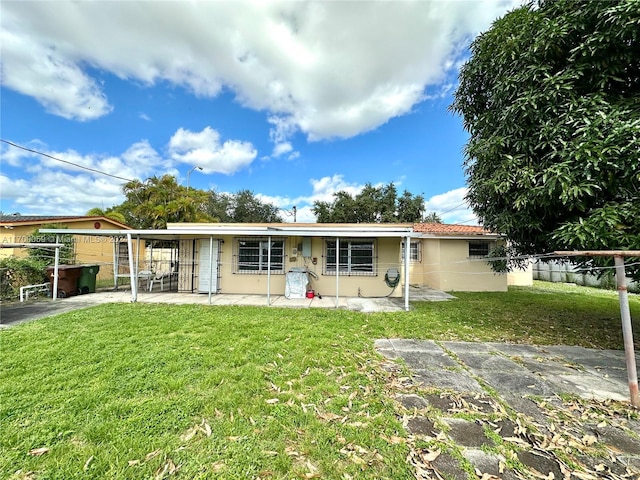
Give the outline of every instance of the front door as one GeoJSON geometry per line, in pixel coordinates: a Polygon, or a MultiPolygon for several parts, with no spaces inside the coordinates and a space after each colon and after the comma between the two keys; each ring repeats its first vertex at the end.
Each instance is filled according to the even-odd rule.
{"type": "Polygon", "coordinates": [[[210,291],[215,294],[217,292],[218,266],[218,259],[219,241],[213,239],[212,258],[209,257],[210,252],[209,239],[199,240],[199,272],[198,293],[207,293],[210,291]]]}

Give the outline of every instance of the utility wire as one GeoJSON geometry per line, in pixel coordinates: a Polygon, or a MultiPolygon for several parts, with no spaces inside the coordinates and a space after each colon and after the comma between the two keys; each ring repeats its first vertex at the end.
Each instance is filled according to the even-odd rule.
{"type": "Polygon", "coordinates": [[[134,180],[114,175],[92,168],[80,165],[69,161],[54,157],[48,154],[13,143],[4,139],[0,139],[0,141],[16,148],[43,156],[53,160],[74,166],[78,168],[82,169],[103,175],[125,181],[129,182],[134,180]]]}

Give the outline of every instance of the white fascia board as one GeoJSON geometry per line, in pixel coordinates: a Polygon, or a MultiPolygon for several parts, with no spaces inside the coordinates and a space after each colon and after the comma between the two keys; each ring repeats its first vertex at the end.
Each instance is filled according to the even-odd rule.
{"type": "Polygon", "coordinates": [[[274,227],[259,227],[212,227],[173,228],[169,230],[107,230],[85,229],[40,229],[42,233],[69,235],[111,236],[118,237],[130,235],[134,237],[147,238],[181,237],[210,235],[219,236],[278,236],[319,237],[388,237],[395,238],[411,236],[417,236],[410,228],[399,229],[387,228],[378,228],[362,230],[357,230],[352,228],[344,229],[307,229],[274,227]]]}
{"type": "Polygon", "coordinates": [[[418,238],[427,239],[437,239],[444,240],[448,239],[453,240],[498,240],[503,238],[503,236],[496,234],[490,234],[468,235],[442,235],[423,233],[416,233],[414,236],[418,238]]]}

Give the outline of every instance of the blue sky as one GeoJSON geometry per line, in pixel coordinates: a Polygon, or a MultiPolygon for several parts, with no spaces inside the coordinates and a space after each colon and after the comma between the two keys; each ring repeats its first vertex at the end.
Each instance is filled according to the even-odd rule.
{"type": "MultiPolygon", "coordinates": [[[[356,194],[367,182],[376,185],[389,183],[425,197],[427,210],[439,213],[447,223],[475,221],[464,204],[463,148],[467,137],[460,118],[448,113],[459,67],[466,57],[468,42],[516,4],[510,1],[475,1],[383,2],[94,2],[2,2],[0,21],[2,75],[0,125],[2,139],[117,177],[144,179],[152,175],[173,174],[193,187],[234,193],[246,188],[287,212],[297,205],[299,221],[315,221],[310,208],[315,200],[331,200],[333,193],[344,189],[356,194]],[[203,168],[187,174],[195,165],[203,168]]],[[[83,214],[92,207],[106,208],[122,201],[122,180],[85,170],[2,144],[0,152],[0,208],[4,213],[41,214],[83,214]]]]}

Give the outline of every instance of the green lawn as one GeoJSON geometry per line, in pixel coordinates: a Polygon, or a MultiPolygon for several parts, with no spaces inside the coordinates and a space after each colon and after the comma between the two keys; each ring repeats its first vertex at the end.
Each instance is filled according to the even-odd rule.
{"type": "MultiPolygon", "coordinates": [[[[616,293],[540,283],[533,288],[512,289],[509,293],[464,293],[451,302],[417,304],[411,313],[361,314],[347,311],[133,304],[105,305],[41,320],[0,331],[0,478],[8,478],[264,478],[412,478],[412,470],[406,463],[407,447],[396,439],[405,435],[387,393],[386,376],[372,347],[375,338],[394,337],[581,345],[599,348],[623,348],[616,293]]],[[[639,341],[640,298],[632,295],[631,308],[636,337],[639,341]]]]}

